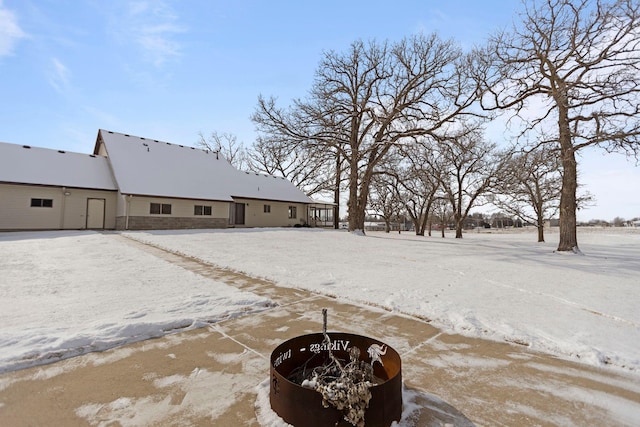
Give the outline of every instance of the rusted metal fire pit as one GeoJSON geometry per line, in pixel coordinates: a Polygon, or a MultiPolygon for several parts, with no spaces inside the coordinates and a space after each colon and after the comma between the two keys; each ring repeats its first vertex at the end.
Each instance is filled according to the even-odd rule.
{"type": "MultiPolygon", "coordinates": [[[[332,406],[323,407],[323,397],[318,391],[304,387],[290,380],[292,372],[303,367],[310,369],[327,363],[330,357],[323,332],[295,337],[282,343],[272,352],[270,360],[270,407],[286,422],[296,427],[349,427],[354,425],[344,419],[344,413],[332,406]]],[[[369,388],[371,395],[368,407],[363,414],[366,427],[389,427],[393,421],[400,421],[402,413],[402,392],[401,359],[394,349],[375,339],[355,334],[328,332],[331,344],[331,353],[339,359],[349,360],[349,350],[354,347],[359,348],[359,359],[372,365],[376,383],[369,388]],[[372,361],[371,348],[386,350],[377,354],[381,363],[372,361]]]]}

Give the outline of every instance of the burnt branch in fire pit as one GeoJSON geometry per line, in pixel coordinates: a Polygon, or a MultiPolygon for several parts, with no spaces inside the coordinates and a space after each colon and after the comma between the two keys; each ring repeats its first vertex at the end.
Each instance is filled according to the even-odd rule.
{"type": "Polygon", "coordinates": [[[374,376],[372,364],[360,359],[361,352],[359,348],[354,346],[349,349],[349,360],[341,360],[333,354],[331,341],[327,331],[327,309],[323,309],[323,333],[324,339],[321,348],[326,349],[328,357],[318,366],[309,370],[308,366],[313,366],[312,360],[318,357],[319,352],[310,357],[303,365],[291,372],[289,380],[307,388],[313,389],[321,394],[323,399],[322,403],[325,408],[331,406],[344,413],[344,419],[355,427],[364,427],[365,423],[364,419],[365,411],[369,404],[371,397],[370,387],[378,382],[374,376]]]}

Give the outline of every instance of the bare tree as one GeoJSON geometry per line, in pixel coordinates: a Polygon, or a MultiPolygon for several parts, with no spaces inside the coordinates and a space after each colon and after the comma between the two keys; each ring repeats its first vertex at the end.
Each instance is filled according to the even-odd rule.
{"type": "Polygon", "coordinates": [[[508,32],[501,32],[491,38],[488,48],[482,54],[490,77],[482,102],[486,109],[512,109],[528,123],[524,132],[536,129],[552,130],[551,137],[539,143],[557,148],[563,169],[563,181],[560,203],[560,236],[558,251],[579,252],[576,227],[577,191],[577,171],[576,152],[588,146],[598,146],[610,152],[624,152],[638,158],[640,129],[639,75],[640,63],[640,3],[636,0],[535,0],[526,6],[521,23],[508,32]],[[527,110],[532,104],[540,106],[537,111],[527,110]]]}
{"type": "Polygon", "coordinates": [[[279,176],[287,179],[310,196],[333,191],[335,171],[331,157],[325,151],[317,150],[309,145],[287,143],[287,141],[276,137],[259,137],[246,155],[249,170],[256,172],[263,172],[270,175],[279,176]]]}
{"type": "MultiPolygon", "coordinates": [[[[322,100],[316,97],[308,101],[294,100],[293,105],[285,109],[277,107],[275,98],[266,98],[259,96],[257,109],[251,117],[261,135],[250,158],[250,162],[253,168],[269,171],[309,171],[315,178],[310,181],[318,184],[306,190],[312,192],[315,188],[319,193],[332,188],[334,197],[334,227],[339,228],[340,208],[340,195],[344,180],[344,158],[339,147],[340,141],[344,139],[345,130],[339,127],[345,124],[336,120],[335,115],[327,108],[322,100]],[[321,170],[326,173],[316,177],[314,173],[321,170]],[[298,168],[297,162],[303,162],[303,166],[298,168]]],[[[294,182],[306,182],[306,174],[302,175],[295,172],[291,178],[294,182]]]]}
{"type": "Polygon", "coordinates": [[[533,151],[516,154],[507,161],[499,179],[499,185],[492,190],[491,203],[507,214],[514,216],[524,222],[535,224],[538,232],[538,242],[544,242],[544,229],[545,221],[557,213],[562,185],[562,177],[561,160],[557,153],[548,147],[543,146],[533,151]]]}
{"type": "Polygon", "coordinates": [[[467,109],[476,101],[477,89],[466,68],[470,63],[453,43],[441,41],[436,35],[413,37],[394,44],[356,41],[346,53],[329,52],[324,55],[317,70],[315,83],[306,102],[297,100],[290,111],[276,109],[274,101],[261,99],[253,118],[262,132],[284,135],[301,143],[315,142],[317,150],[332,150],[347,164],[349,195],[349,231],[364,230],[364,223],[371,182],[378,166],[394,148],[419,135],[429,135],[460,114],[471,114],[467,109]]]}
{"type": "Polygon", "coordinates": [[[476,122],[463,122],[459,129],[451,129],[445,136],[438,138],[433,148],[432,169],[438,172],[436,176],[445,197],[449,202],[452,209],[456,232],[456,238],[462,238],[462,232],[465,219],[473,207],[485,202],[481,197],[494,185],[504,165],[504,158],[497,152],[495,144],[485,141],[482,129],[476,122]]]}
{"type": "Polygon", "coordinates": [[[394,172],[397,178],[395,189],[403,203],[406,211],[414,226],[416,235],[424,236],[426,231],[429,217],[439,186],[437,175],[439,171],[433,169],[433,164],[429,160],[432,154],[431,149],[428,145],[415,142],[402,147],[401,153],[404,158],[403,165],[395,168],[394,172]]]}
{"type": "Polygon", "coordinates": [[[219,133],[213,130],[207,139],[200,131],[199,138],[196,144],[199,147],[214,152],[218,152],[236,168],[242,170],[247,170],[246,151],[242,143],[239,143],[235,135],[228,133],[219,133]]]}
{"type": "MultiPolygon", "coordinates": [[[[451,211],[451,206],[447,197],[435,197],[433,205],[433,214],[431,215],[432,219],[436,221],[439,226],[441,230],[441,237],[445,239],[445,231],[449,224],[454,218],[454,214],[452,210],[451,211]]],[[[431,224],[429,227],[429,235],[431,235],[431,224]]]]}
{"type": "Polygon", "coordinates": [[[404,205],[398,193],[397,188],[399,184],[396,176],[380,174],[374,177],[372,181],[372,187],[371,196],[369,202],[369,207],[377,214],[381,216],[385,223],[385,232],[390,233],[392,221],[399,218],[404,209],[404,205]]]}

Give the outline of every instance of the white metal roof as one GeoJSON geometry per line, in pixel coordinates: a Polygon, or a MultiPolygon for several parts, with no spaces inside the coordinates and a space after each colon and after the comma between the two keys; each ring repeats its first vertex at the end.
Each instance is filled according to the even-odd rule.
{"type": "Polygon", "coordinates": [[[21,145],[0,142],[0,182],[23,184],[44,185],[110,190],[117,190],[110,171],[106,158],[99,156],[21,145]]]}
{"type": "Polygon", "coordinates": [[[181,145],[104,130],[99,130],[96,153],[99,149],[99,143],[103,143],[117,183],[121,193],[126,194],[210,200],[231,201],[235,198],[244,198],[305,203],[312,203],[311,199],[289,181],[285,179],[271,176],[240,171],[233,167],[226,159],[214,152],[181,145]]]}

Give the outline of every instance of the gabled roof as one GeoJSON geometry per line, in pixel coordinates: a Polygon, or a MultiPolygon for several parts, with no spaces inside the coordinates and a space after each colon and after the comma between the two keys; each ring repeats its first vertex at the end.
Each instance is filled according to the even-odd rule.
{"type": "Polygon", "coordinates": [[[94,154],[106,152],[120,192],[124,194],[208,200],[231,201],[235,198],[244,198],[305,203],[312,203],[311,199],[286,179],[265,175],[239,171],[218,153],[186,146],[104,130],[99,130],[94,154]]]}
{"type": "Polygon", "coordinates": [[[106,157],[84,154],[0,142],[0,182],[22,184],[61,186],[80,188],[108,190],[117,190],[110,171],[106,157]]]}
{"type": "Polygon", "coordinates": [[[230,186],[229,190],[232,197],[237,198],[259,199],[308,203],[314,202],[288,180],[280,177],[256,173],[239,171],[236,170],[239,174],[236,182],[230,186]]]}

